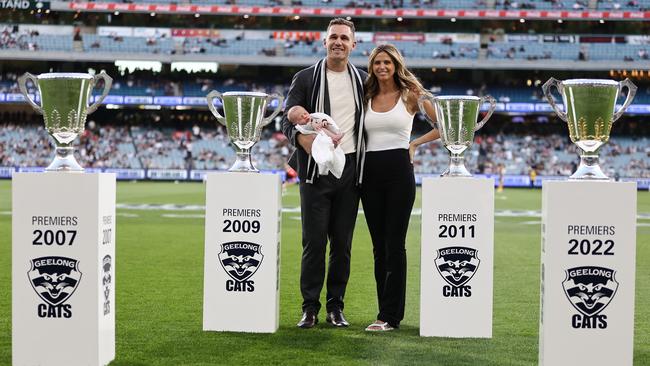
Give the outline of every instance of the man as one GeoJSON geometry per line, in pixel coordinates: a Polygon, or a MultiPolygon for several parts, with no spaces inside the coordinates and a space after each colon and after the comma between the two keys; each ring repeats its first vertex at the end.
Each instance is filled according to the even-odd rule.
{"type": "Polygon", "coordinates": [[[287,98],[286,111],[295,106],[303,106],[309,113],[320,112],[330,115],[344,134],[339,144],[347,157],[341,179],[336,179],[332,174],[320,175],[316,163],[311,157],[311,147],[316,135],[299,134],[294,125],[299,121],[290,121],[286,112],[282,124],[283,132],[296,148],[297,167],[300,183],[303,256],[302,254],[300,285],[303,298],[303,315],[297,326],[303,328],[311,328],[318,323],[317,315],[321,306],[319,299],[325,276],[325,256],[328,239],[330,243],[330,251],[326,287],[326,298],[327,322],[338,327],[345,327],[349,325],[343,314],[344,304],[343,300],[350,271],[350,256],[352,237],[358,209],[359,194],[356,186],[363,159],[364,143],[362,136],[363,126],[363,83],[367,74],[355,68],[349,61],[349,55],[356,45],[353,22],[338,18],[330,21],[324,43],[328,56],[314,65],[297,73],[294,77],[287,98]]]}

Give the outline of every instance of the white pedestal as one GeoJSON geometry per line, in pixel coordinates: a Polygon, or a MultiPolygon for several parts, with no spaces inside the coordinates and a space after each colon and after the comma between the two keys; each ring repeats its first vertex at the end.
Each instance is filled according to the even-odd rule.
{"type": "Polygon", "coordinates": [[[494,195],[493,180],[472,178],[424,178],[422,188],[421,301],[420,314],[420,336],[456,337],[477,337],[490,338],[492,334],[493,260],[494,214],[494,195]]]}
{"type": "Polygon", "coordinates": [[[636,229],[636,183],[555,181],[544,181],[543,186],[542,223],[541,313],[540,319],[539,356],[540,365],[560,366],[565,365],[633,365],[633,347],[636,229]]]}
{"type": "Polygon", "coordinates": [[[280,177],[272,174],[246,173],[229,172],[207,174],[205,239],[203,330],[224,331],[258,332],[271,333],[277,330],[279,323],[279,266],[281,214],[281,190],[280,177]]]}
{"type": "Polygon", "coordinates": [[[46,365],[51,366],[92,365],[106,365],[115,358],[115,206],[116,191],[115,174],[53,173],[14,173],[12,184],[12,251],[12,357],[14,366],[46,365]]]}

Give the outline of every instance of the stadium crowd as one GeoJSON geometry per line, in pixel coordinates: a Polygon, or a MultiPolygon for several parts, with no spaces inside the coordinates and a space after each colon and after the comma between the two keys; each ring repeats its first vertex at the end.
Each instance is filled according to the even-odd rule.
{"type": "Polygon", "coordinates": [[[38,32],[32,31],[33,32],[24,31],[20,31],[16,28],[8,26],[4,26],[0,32],[0,49],[14,49],[36,51],[38,50],[38,44],[28,39],[33,36],[38,36],[38,32]]]}
{"type": "MultiPolygon", "coordinates": [[[[95,168],[199,169],[218,170],[228,169],[234,161],[234,150],[223,127],[201,127],[197,125],[181,129],[134,126],[98,126],[91,120],[84,134],[77,141],[77,158],[84,167],[95,168]]],[[[567,135],[553,134],[533,135],[499,133],[486,135],[477,135],[473,146],[466,154],[467,168],[474,173],[497,174],[497,167],[502,163],[505,167],[506,174],[527,175],[532,167],[540,175],[569,175],[574,171],[579,160],[577,148],[569,140],[567,135]]],[[[53,142],[42,126],[31,124],[3,123],[0,127],[0,166],[46,166],[54,156],[53,142]]],[[[601,164],[611,176],[650,178],[650,142],[649,138],[613,137],[603,148],[601,154],[601,164]]],[[[267,129],[252,151],[253,160],[257,167],[265,170],[284,169],[292,150],[286,138],[280,133],[267,129]]],[[[415,173],[428,174],[441,173],[448,166],[448,153],[438,142],[422,146],[417,152],[414,161],[415,173]]]]}

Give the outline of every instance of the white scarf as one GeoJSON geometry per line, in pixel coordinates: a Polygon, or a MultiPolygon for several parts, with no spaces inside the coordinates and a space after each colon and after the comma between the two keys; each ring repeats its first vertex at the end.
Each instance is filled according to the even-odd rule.
{"type": "MultiPolygon", "coordinates": [[[[361,184],[362,178],[363,166],[365,162],[365,133],[363,124],[365,117],[365,112],[363,104],[363,87],[364,81],[355,66],[348,61],[347,69],[352,81],[353,93],[355,100],[355,130],[357,134],[356,157],[357,184],[361,184]]],[[[325,111],[325,97],[327,94],[326,57],[317,63],[314,69],[313,76],[313,86],[311,98],[311,104],[314,108],[314,112],[326,113],[331,115],[331,111],[325,111]]],[[[313,183],[313,180],[316,175],[316,169],[310,170],[311,158],[308,166],[307,183],[313,183]]]]}

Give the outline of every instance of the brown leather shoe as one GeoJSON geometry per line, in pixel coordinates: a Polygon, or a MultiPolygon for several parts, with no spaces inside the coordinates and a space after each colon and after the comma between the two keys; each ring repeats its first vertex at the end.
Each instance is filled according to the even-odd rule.
{"type": "Polygon", "coordinates": [[[328,312],[326,317],[326,321],[336,327],[348,327],[349,323],[345,318],[342,311],[338,310],[334,310],[336,311],[328,312]]]}
{"type": "Polygon", "coordinates": [[[317,315],[315,312],[312,312],[308,311],[303,313],[301,320],[297,323],[297,327],[303,328],[306,329],[314,327],[318,322],[317,315]]]}

